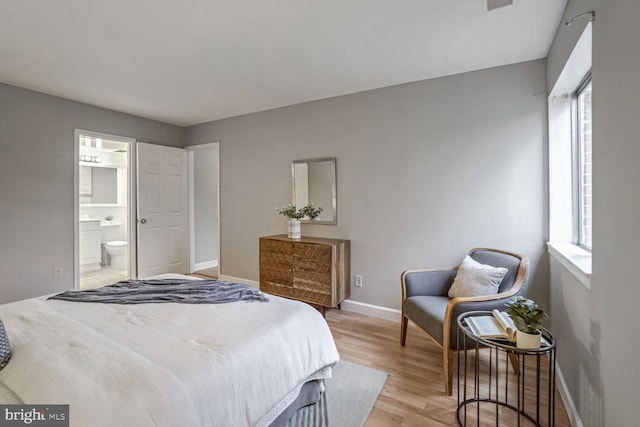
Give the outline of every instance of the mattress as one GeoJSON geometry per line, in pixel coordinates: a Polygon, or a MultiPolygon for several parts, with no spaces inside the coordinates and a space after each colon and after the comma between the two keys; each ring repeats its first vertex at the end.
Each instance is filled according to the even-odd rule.
{"type": "Polygon", "coordinates": [[[269,295],[269,302],[237,302],[226,304],[152,304],[126,305],[71,302],[38,298],[0,305],[0,318],[4,322],[13,352],[12,360],[0,373],[0,402],[7,404],[69,404],[71,426],[114,426],[268,426],[297,396],[306,381],[331,377],[331,368],[340,358],[326,322],[316,310],[305,304],[269,295]]]}

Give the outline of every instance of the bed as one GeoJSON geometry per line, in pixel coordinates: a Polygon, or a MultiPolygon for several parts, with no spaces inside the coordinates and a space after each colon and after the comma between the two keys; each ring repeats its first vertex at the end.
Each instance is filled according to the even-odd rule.
{"type": "Polygon", "coordinates": [[[69,404],[71,426],[270,426],[294,402],[305,384],[316,384],[331,376],[331,368],[340,359],[326,321],[315,309],[305,304],[269,295],[269,302],[235,302],[223,304],[143,304],[129,305],[73,302],[35,298],[2,305],[0,311],[13,353],[8,365],[0,371],[0,404],[69,404]]]}

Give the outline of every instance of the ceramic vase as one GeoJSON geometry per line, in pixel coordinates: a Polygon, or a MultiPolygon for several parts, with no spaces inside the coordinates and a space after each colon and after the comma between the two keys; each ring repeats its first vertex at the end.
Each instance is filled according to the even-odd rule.
{"type": "Polygon", "coordinates": [[[294,219],[289,219],[288,224],[288,238],[293,239],[300,239],[301,237],[301,225],[300,220],[294,219]]]}

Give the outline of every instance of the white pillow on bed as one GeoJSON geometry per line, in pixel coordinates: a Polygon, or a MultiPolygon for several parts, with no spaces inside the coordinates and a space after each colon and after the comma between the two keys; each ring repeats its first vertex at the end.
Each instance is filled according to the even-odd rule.
{"type": "Polygon", "coordinates": [[[507,268],[497,267],[479,263],[467,255],[463,260],[448,294],[450,298],[492,295],[498,293],[499,287],[508,270],[507,268]]]}

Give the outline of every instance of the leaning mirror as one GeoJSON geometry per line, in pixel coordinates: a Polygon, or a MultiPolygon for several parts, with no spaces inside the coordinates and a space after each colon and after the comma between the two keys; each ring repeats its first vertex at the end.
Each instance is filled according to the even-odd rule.
{"type": "Polygon", "coordinates": [[[299,208],[312,204],[315,207],[321,207],[322,211],[319,216],[313,219],[306,217],[301,220],[301,222],[319,224],[337,224],[336,205],[336,158],[321,158],[317,159],[297,160],[292,162],[293,204],[299,208]]]}

